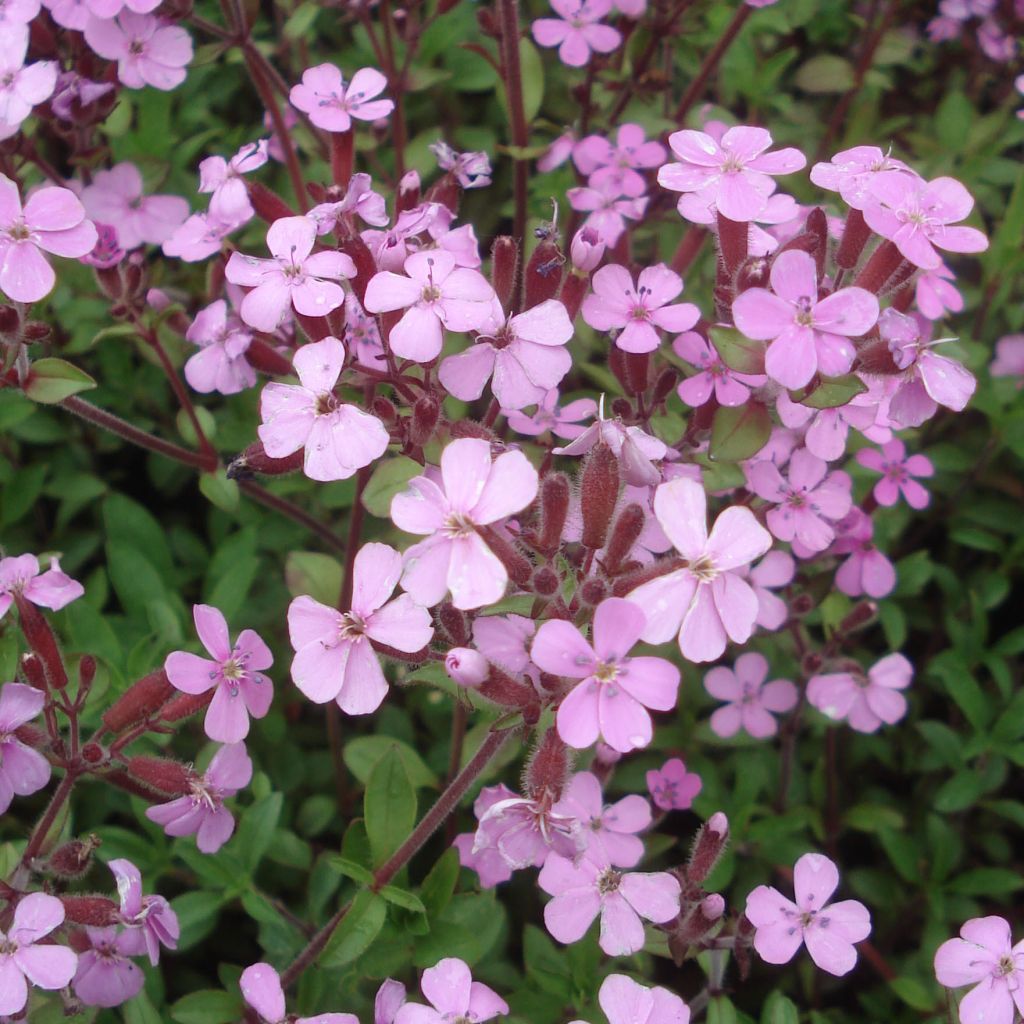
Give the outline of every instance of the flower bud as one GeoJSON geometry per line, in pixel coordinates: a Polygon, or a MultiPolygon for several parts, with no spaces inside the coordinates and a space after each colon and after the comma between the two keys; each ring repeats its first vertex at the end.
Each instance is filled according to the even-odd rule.
{"type": "Polygon", "coordinates": [[[725,899],[719,894],[715,893],[711,893],[704,898],[699,906],[700,911],[705,920],[712,923],[717,921],[723,916],[725,909],[725,899]]]}
{"type": "Polygon", "coordinates": [[[115,734],[119,733],[154,716],[178,691],[172,686],[162,668],[136,681],[101,717],[108,730],[115,734]]]}
{"type": "Polygon", "coordinates": [[[581,481],[581,506],[583,523],[582,540],[583,546],[593,551],[603,547],[618,498],[620,485],[618,460],[608,445],[602,443],[596,446],[589,455],[583,469],[581,481]]]}
{"type": "Polygon", "coordinates": [[[75,839],[57,848],[49,858],[43,870],[48,874],[64,879],[76,879],[85,875],[91,866],[93,852],[100,844],[99,838],[91,834],[86,840],[75,839]]]}
{"type": "Polygon", "coordinates": [[[727,279],[731,281],[739,268],[747,257],[749,242],[749,223],[733,221],[717,212],[717,228],[719,248],[727,279]]]}
{"type": "Polygon", "coordinates": [[[480,527],[478,532],[493,554],[499,558],[505,567],[511,581],[520,587],[524,588],[528,586],[532,577],[533,567],[531,562],[517,550],[516,546],[504,533],[493,527],[480,527]]]}
{"type": "Polygon", "coordinates": [[[519,258],[519,250],[516,241],[510,236],[503,235],[495,238],[492,248],[491,284],[503,309],[510,309],[519,258]]]}
{"type": "Polygon", "coordinates": [[[392,424],[396,422],[398,414],[396,407],[392,401],[382,396],[375,396],[371,404],[371,413],[386,424],[392,424]]]}
{"type": "Polygon", "coordinates": [[[30,344],[40,342],[49,338],[52,332],[52,328],[49,324],[39,321],[32,320],[27,322],[24,326],[22,332],[22,337],[26,344],[30,344]]]}
{"type": "Polygon", "coordinates": [[[675,368],[669,367],[661,372],[656,379],[653,388],[653,403],[657,406],[662,404],[676,387],[680,379],[680,374],[675,368]]]}
{"type": "Polygon", "coordinates": [[[600,264],[605,252],[606,245],[598,231],[591,227],[583,227],[573,237],[570,248],[570,254],[573,267],[577,270],[587,273],[594,271],[600,264]]]}
{"type": "Polygon", "coordinates": [[[154,789],[171,797],[184,796],[191,792],[194,775],[184,764],[167,758],[136,756],[129,760],[126,767],[129,774],[154,789]]]}
{"type": "Polygon", "coordinates": [[[525,308],[529,309],[558,295],[562,280],[565,258],[557,243],[557,231],[552,230],[548,232],[532,253],[525,272],[525,308]]]}
{"type": "Polygon", "coordinates": [[[245,181],[250,201],[257,215],[268,224],[273,224],[277,219],[296,216],[296,212],[276,193],[264,185],[257,181],[246,179],[245,181]]]}
{"type": "Polygon", "coordinates": [[[80,660],[78,669],[79,681],[79,694],[87,693],[91,687],[97,668],[96,659],[91,655],[86,654],[80,660]]]}
{"type": "Polygon", "coordinates": [[[339,246],[339,250],[351,258],[356,268],[356,275],[350,283],[355,294],[362,304],[369,281],[378,270],[372,253],[366,244],[357,234],[343,240],[339,246]]]}
{"type": "Polygon", "coordinates": [[[570,754],[567,746],[558,734],[555,727],[549,727],[528,760],[524,775],[524,791],[529,798],[536,800],[548,799],[554,802],[560,798],[565,785],[570,767],[570,754]]]}
{"type": "Polygon", "coordinates": [[[642,506],[637,503],[631,503],[624,507],[616,518],[604,552],[603,567],[608,575],[613,576],[617,574],[633,549],[643,530],[646,522],[646,515],[642,506]]]}
{"type": "Polygon", "coordinates": [[[460,610],[455,608],[450,601],[445,601],[439,607],[436,612],[439,623],[446,632],[455,646],[464,647],[469,643],[470,633],[465,614],[460,610]]]}
{"type": "Polygon", "coordinates": [[[570,321],[575,320],[583,300],[586,295],[589,285],[589,276],[575,273],[566,275],[558,296],[565,307],[570,321]]]}
{"type": "Polygon", "coordinates": [[[857,264],[865,246],[871,235],[871,229],[867,226],[862,210],[851,209],[848,214],[844,226],[840,242],[835,254],[835,262],[838,267],[845,270],[852,270],[857,264]]]}
{"type": "Polygon", "coordinates": [[[840,622],[838,631],[842,634],[850,633],[864,626],[874,618],[877,612],[877,606],[875,602],[865,600],[858,603],[846,617],[840,622]]]}
{"type": "Polygon", "coordinates": [[[14,307],[6,304],[0,304],[0,335],[9,339],[13,336],[20,336],[20,328],[21,320],[20,315],[14,307]]]}
{"type": "Polygon", "coordinates": [[[813,675],[820,671],[823,664],[823,658],[818,652],[812,651],[805,654],[801,662],[801,671],[806,678],[813,675]]]}
{"type": "Polygon", "coordinates": [[[65,895],[59,897],[64,908],[65,920],[77,924],[92,927],[111,927],[120,923],[120,907],[108,898],[95,896],[65,895]]]}
{"type": "Polygon", "coordinates": [[[440,415],[440,404],[432,394],[424,394],[414,403],[409,429],[409,439],[411,443],[420,447],[424,446],[431,438],[437,425],[440,415]]]}
{"type": "Polygon", "coordinates": [[[35,605],[28,601],[20,591],[14,590],[14,597],[18,610],[20,627],[30,649],[38,656],[43,668],[47,684],[51,687],[62,690],[66,687],[68,680],[55,636],[48,622],[35,605]]]}
{"type": "Polygon", "coordinates": [[[160,718],[162,722],[171,723],[181,721],[193,715],[206,708],[214,696],[214,689],[203,694],[193,695],[184,693],[172,699],[161,708],[160,718]]]}
{"type": "Polygon", "coordinates": [[[102,745],[93,741],[89,741],[82,748],[82,758],[88,764],[94,766],[103,762],[106,758],[107,754],[102,745]]]}
{"type": "Polygon", "coordinates": [[[579,594],[582,602],[587,605],[593,607],[599,604],[604,599],[607,594],[607,585],[603,579],[592,577],[585,580],[579,588],[579,594]]]}
{"type": "Polygon", "coordinates": [[[490,663],[487,678],[476,687],[477,692],[487,699],[500,706],[513,709],[524,710],[538,703],[536,692],[532,686],[513,678],[497,666],[490,663]]]}
{"type": "Polygon", "coordinates": [[[458,647],[449,651],[445,659],[445,668],[449,677],[459,685],[468,688],[477,688],[487,679],[490,669],[490,665],[486,658],[476,650],[466,647],[458,647]]]}
{"type": "Polygon", "coordinates": [[[570,497],[570,484],[567,476],[562,473],[551,473],[543,478],[540,488],[540,526],[532,540],[536,549],[546,555],[551,556],[558,550],[568,513],[570,497]]]}
{"type": "Polygon", "coordinates": [[[292,454],[281,459],[272,458],[266,454],[262,442],[256,441],[228,465],[226,474],[229,479],[242,479],[257,474],[272,476],[277,476],[296,472],[302,468],[305,452],[301,448],[292,454]]]}
{"type": "Polygon", "coordinates": [[[271,345],[259,338],[253,338],[245,353],[245,359],[253,368],[270,376],[287,376],[292,375],[294,371],[290,360],[271,345]]]}
{"type": "Polygon", "coordinates": [[[729,828],[726,814],[717,812],[699,829],[686,870],[686,877],[692,883],[701,884],[711,873],[725,849],[728,840],[729,828]]]}
{"type": "Polygon", "coordinates": [[[399,180],[395,204],[396,215],[418,206],[421,192],[421,180],[417,171],[411,169],[399,180]]]}
{"type": "Polygon", "coordinates": [[[30,651],[22,655],[20,663],[21,673],[27,683],[36,689],[45,692],[47,688],[45,672],[42,662],[37,655],[30,651]]]}

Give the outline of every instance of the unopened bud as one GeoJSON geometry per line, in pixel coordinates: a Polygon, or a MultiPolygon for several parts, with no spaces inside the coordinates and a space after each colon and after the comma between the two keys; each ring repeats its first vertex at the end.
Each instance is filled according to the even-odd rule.
{"type": "Polygon", "coordinates": [[[339,246],[339,250],[351,258],[356,268],[356,275],[350,282],[352,288],[362,305],[367,285],[378,269],[372,253],[367,245],[357,234],[343,240],[339,246]]]}
{"type": "Polygon", "coordinates": [[[570,498],[570,485],[568,477],[562,473],[551,473],[543,478],[540,489],[540,526],[534,538],[534,544],[537,550],[547,555],[552,555],[559,547],[568,513],[570,498]]]}
{"type": "Polygon", "coordinates": [[[434,395],[426,394],[417,399],[413,407],[411,420],[409,428],[409,439],[413,444],[421,447],[429,441],[433,434],[438,422],[440,414],[440,406],[434,395]]]}
{"type": "Polygon", "coordinates": [[[120,907],[107,897],[67,895],[59,897],[64,908],[65,920],[77,924],[92,927],[111,927],[120,923],[120,907]]]}
{"type": "Polygon", "coordinates": [[[111,732],[117,734],[152,717],[178,692],[172,685],[162,668],[136,681],[101,717],[104,724],[111,732]]]}
{"type": "Polygon", "coordinates": [[[450,601],[445,601],[439,607],[436,613],[441,626],[447,633],[452,642],[456,646],[463,647],[468,644],[470,634],[466,616],[461,610],[455,608],[450,601]]]}
{"type": "Polygon", "coordinates": [[[91,655],[86,654],[80,660],[78,670],[80,691],[88,691],[91,686],[94,679],[97,668],[97,663],[95,658],[91,655]]]}
{"type": "Polygon", "coordinates": [[[27,683],[36,689],[45,692],[47,688],[45,672],[42,662],[36,654],[29,652],[22,655],[20,662],[21,673],[27,683]]]}
{"type": "Polygon", "coordinates": [[[184,764],[170,759],[144,756],[136,756],[129,760],[127,766],[128,773],[151,787],[171,797],[183,796],[191,792],[194,775],[184,764]]]}
{"type": "Polygon", "coordinates": [[[565,258],[557,243],[557,233],[551,232],[535,248],[528,262],[525,273],[525,308],[529,309],[558,295],[562,281],[565,258]]]}
{"type": "Polygon", "coordinates": [[[27,343],[35,343],[40,342],[50,337],[52,329],[49,324],[39,321],[29,321],[24,325],[22,334],[23,340],[27,343]]]}
{"type": "Polygon", "coordinates": [[[492,258],[491,281],[495,294],[504,309],[509,309],[511,302],[519,258],[519,250],[515,239],[510,236],[503,235],[495,238],[492,248],[492,258]]]}
{"type": "Polygon", "coordinates": [[[849,633],[862,627],[871,621],[877,613],[877,604],[871,601],[860,601],[853,609],[839,624],[839,633],[849,633]]]}
{"type": "Polygon", "coordinates": [[[555,727],[550,727],[541,739],[533,753],[528,760],[524,775],[524,788],[528,797],[535,800],[546,798],[557,800],[561,795],[565,785],[570,766],[570,754],[567,746],[558,734],[555,727]]]}
{"type": "Polygon", "coordinates": [[[851,208],[847,216],[839,246],[836,251],[835,258],[836,265],[845,270],[852,270],[857,264],[866,244],[871,236],[871,231],[867,224],[862,211],[851,208]]]}
{"type": "Polygon", "coordinates": [[[574,321],[589,287],[589,276],[576,273],[569,273],[564,279],[558,297],[565,307],[570,321],[574,321]]]}
{"type": "Polygon", "coordinates": [[[254,474],[278,476],[296,472],[302,468],[304,460],[304,451],[302,447],[290,455],[280,459],[273,458],[266,454],[262,442],[256,441],[228,465],[226,474],[229,479],[243,479],[254,474]]]}
{"type": "Polygon", "coordinates": [[[608,445],[602,443],[596,446],[589,455],[583,469],[581,481],[581,506],[583,523],[582,542],[585,548],[596,550],[604,546],[610,523],[618,499],[620,483],[618,461],[614,453],[608,445]]]}
{"type": "Polygon", "coordinates": [[[549,597],[558,592],[560,584],[559,575],[549,566],[543,566],[534,571],[532,582],[532,587],[535,593],[542,597],[549,597]]]}
{"type": "Polygon", "coordinates": [[[55,689],[65,689],[68,680],[55,636],[48,622],[36,606],[27,600],[19,590],[14,590],[14,596],[18,611],[21,630],[30,649],[38,656],[43,668],[47,684],[55,689]]]}
{"type": "Polygon", "coordinates": [[[570,248],[570,254],[573,267],[578,270],[587,273],[594,271],[600,264],[605,252],[606,246],[600,233],[592,227],[583,227],[573,237],[570,248]]]}
{"type": "Polygon", "coordinates": [[[603,564],[605,572],[612,576],[617,574],[632,551],[644,528],[646,521],[646,515],[642,506],[637,503],[631,503],[624,507],[616,518],[605,549],[603,564]]]}
{"type": "Polygon", "coordinates": [[[728,821],[724,813],[716,812],[701,828],[698,832],[686,870],[686,879],[695,884],[701,884],[711,873],[726,847],[729,832],[728,821]]]}
{"type": "Polygon", "coordinates": [[[246,360],[254,369],[271,376],[288,376],[293,374],[294,370],[290,360],[273,346],[258,338],[253,338],[244,354],[246,360]]]}
{"type": "Polygon", "coordinates": [[[725,909],[725,900],[720,894],[712,893],[706,896],[700,903],[700,911],[704,918],[709,922],[714,922],[718,920],[723,916],[725,909]]]}
{"type": "Polygon", "coordinates": [[[181,721],[205,709],[213,698],[214,691],[210,690],[203,694],[193,695],[184,693],[172,699],[161,708],[160,717],[161,721],[168,723],[181,721]]]}
{"type": "Polygon", "coordinates": [[[662,371],[655,380],[653,387],[653,404],[658,405],[664,402],[675,388],[679,381],[680,377],[679,373],[675,368],[669,367],[662,371]]]}
{"type": "Polygon", "coordinates": [[[250,201],[257,215],[268,224],[272,224],[280,218],[292,217],[297,215],[286,202],[276,193],[264,185],[257,181],[246,179],[245,183],[247,188],[250,201]]]}
{"type": "Polygon", "coordinates": [[[0,335],[10,336],[20,333],[20,326],[21,320],[20,315],[14,307],[6,304],[0,304],[0,335]]]}
{"type": "Polygon", "coordinates": [[[476,687],[477,691],[488,700],[503,707],[522,710],[537,704],[537,696],[532,686],[513,678],[497,666],[490,663],[487,678],[476,687]]]}
{"type": "Polygon", "coordinates": [[[421,191],[421,178],[416,170],[407,171],[399,181],[395,203],[396,215],[416,207],[419,203],[421,191]]]}
{"type": "Polygon", "coordinates": [[[801,663],[801,672],[807,677],[812,676],[822,669],[823,661],[822,656],[817,652],[812,651],[803,656],[801,663]]]}
{"type": "Polygon", "coordinates": [[[375,396],[371,404],[371,413],[386,424],[393,424],[397,419],[397,409],[393,402],[383,396],[375,396]]]}
{"type": "Polygon", "coordinates": [[[99,838],[91,834],[86,840],[75,839],[57,848],[47,861],[44,869],[46,873],[65,879],[74,879],[82,877],[90,868],[94,851],[100,844],[99,838]]]}
{"type": "Polygon", "coordinates": [[[476,650],[466,647],[458,647],[449,651],[445,659],[445,669],[449,677],[459,685],[468,688],[478,688],[487,678],[490,671],[490,665],[486,658],[476,650]]]}
{"type": "Polygon", "coordinates": [[[579,589],[579,594],[580,598],[583,603],[592,607],[596,606],[604,599],[607,594],[607,585],[604,580],[594,577],[585,580],[579,589]]]}

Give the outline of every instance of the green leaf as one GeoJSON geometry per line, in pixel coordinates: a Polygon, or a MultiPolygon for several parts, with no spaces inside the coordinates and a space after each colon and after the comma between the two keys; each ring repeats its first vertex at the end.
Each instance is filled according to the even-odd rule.
{"type": "Polygon", "coordinates": [[[44,358],[32,363],[23,389],[26,396],[33,401],[42,404],[56,404],[77,393],[97,387],[96,381],[88,374],[64,360],[56,358],[44,358]]]}
{"type": "Polygon", "coordinates": [[[241,999],[237,996],[222,990],[210,989],[193,992],[174,1003],[169,1009],[171,1019],[179,1024],[230,1024],[238,1019],[243,1012],[241,999]]]}
{"type": "Polygon", "coordinates": [[[836,94],[845,92],[854,86],[854,77],[852,64],[843,57],[830,54],[819,54],[806,62],[798,69],[794,78],[795,84],[803,91],[814,94],[836,94]]]}
{"type": "Polygon", "coordinates": [[[389,518],[392,497],[405,490],[409,480],[423,473],[423,466],[413,460],[403,456],[395,456],[379,462],[367,483],[362,495],[362,503],[367,512],[379,518],[389,518]]]}
{"type": "Polygon", "coordinates": [[[415,826],[417,805],[416,792],[405,767],[404,761],[396,745],[391,745],[374,767],[366,786],[364,797],[364,815],[374,866],[380,866],[395,852],[415,826]]]}
{"type": "Polygon", "coordinates": [[[904,976],[891,979],[890,986],[898,997],[914,1009],[925,1012],[934,1010],[936,1001],[934,996],[921,982],[914,978],[904,976]]]}
{"type": "Polygon", "coordinates": [[[748,339],[736,329],[722,326],[712,326],[708,331],[712,344],[727,367],[739,373],[750,374],[764,374],[765,342],[748,339]]]}
{"type": "Polygon", "coordinates": [[[750,458],[762,449],[769,439],[772,425],[770,415],[765,405],[752,400],[739,407],[721,407],[715,412],[712,427],[709,454],[710,459],[735,462],[750,458]]]}
{"type": "Polygon", "coordinates": [[[223,511],[231,513],[235,512],[238,507],[240,494],[237,481],[228,478],[224,468],[220,467],[215,471],[202,473],[199,482],[199,488],[202,494],[215,506],[223,511]]]}
{"type": "Polygon", "coordinates": [[[361,884],[370,885],[373,881],[373,872],[359,863],[339,855],[330,855],[325,860],[339,873],[361,884]]]}
{"type": "Polygon", "coordinates": [[[285,566],[285,580],[292,597],[307,595],[323,604],[334,607],[340,595],[343,571],[343,567],[339,561],[327,555],[315,552],[293,551],[287,555],[285,566]]]}
{"type": "Polygon", "coordinates": [[[796,1005],[789,998],[777,991],[773,991],[766,1000],[762,1009],[761,1024],[799,1024],[799,1011],[796,1005]]]}
{"type": "Polygon", "coordinates": [[[368,781],[373,768],[387,749],[395,747],[402,758],[409,779],[416,788],[438,786],[438,778],[413,748],[402,741],[388,736],[359,736],[347,742],[343,750],[343,758],[346,765],[359,781],[365,785],[368,781]]]}
{"type": "Polygon", "coordinates": [[[737,1012],[731,1000],[724,996],[715,996],[710,1001],[707,1008],[707,1024],[737,1024],[737,1012]]]}
{"type": "Polygon", "coordinates": [[[495,899],[494,892],[484,893],[455,895],[444,912],[431,922],[430,933],[417,941],[414,954],[414,962],[417,967],[431,967],[440,959],[447,956],[463,959],[472,966],[489,952],[498,938],[505,924],[505,908],[495,899]]]}
{"type": "Polygon", "coordinates": [[[418,896],[408,891],[392,885],[385,885],[379,891],[380,895],[389,902],[410,911],[421,914],[426,914],[426,908],[418,896]]]}
{"type": "Polygon", "coordinates": [[[959,875],[948,886],[949,891],[960,895],[971,896],[989,896],[994,892],[1004,896],[1024,888],[1024,877],[1018,872],[1007,868],[983,867],[974,869],[959,875]]]}
{"type": "Polygon", "coordinates": [[[806,396],[800,400],[799,404],[816,409],[826,409],[839,407],[847,405],[853,397],[866,391],[866,385],[854,374],[849,374],[839,377],[821,377],[818,386],[806,396]]]}
{"type": "Polygon", "coordinates": [[[352,900],[349,908],[328,941],[318,961],[323,968],[341,967],[355,960],[365,952],[377,937],[386,919],[387,903],[382,897],[365,888],[359,891],[352,900]]]}
{"type": "Polygon", "coordinates": [[[243,812],[232,848],[237,852],[250,874],[257,867],[269,846],[281,815],[284,799],[282,793],[271,793],[255,802],[243,812]]]}
{"type": "Polygon", "coordinates": [[[458,879],[460,868],[458,852],[453,848],[449,848],[434,865],[424,880],[420,888],[420,894],[428,915],[432,919],[442,913],[450,902],[458,879]]]}

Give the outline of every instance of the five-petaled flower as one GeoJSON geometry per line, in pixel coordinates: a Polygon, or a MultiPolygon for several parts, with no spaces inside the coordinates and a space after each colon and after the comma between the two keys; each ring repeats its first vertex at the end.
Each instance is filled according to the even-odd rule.
{"type": "Polygon", "coordinates": [[[390,114],[395,104],[391,99],[374,99],[386,88],[387,80],[381,72],[371,68],[364,68],[357,71],[346,85],[340,70],[332,64],[325,63],[303,71],[301,83],[292,87],[289,98],[295,108],[308,114],[311,122],[327,132],[346,132],[351,130],[352,120],[375,121],[390,114]]]}
{"type": "Polygon", "coordinates": [[[792,710],[796,705],[799,693],[792,682],[782,679],[766,682],[769,667],[767,659],[758,652],[749,652],[740,656],[732,669],[722,666],[711,669],[704,678],[704,685],[710,695],[729,703],[713,712],[710,723],[712,729],[719,737],[728,738],[742,730],[754,738],[765,738],[775,735],[778,727],[774,715],[792,710]]]}

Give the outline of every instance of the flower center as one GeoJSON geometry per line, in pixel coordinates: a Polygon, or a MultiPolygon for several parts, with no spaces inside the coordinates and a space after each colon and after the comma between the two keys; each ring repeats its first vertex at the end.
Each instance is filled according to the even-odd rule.
{"type": "Polygon", "coordinates": [[[997,967],[998,974],[1003,977],[1008,976],[1014,973],[1016,969],[1016,965],[1013,957],[1009,954],[1003,954],[999,959],[997,967]]]}
{"type": "Polygon", "coordinates": [[[315,414],[319,416],[329,415],[338,408],[339,403],[335,396],[330,392],[323,392],[317,396],[315,404],[315,414]]]}
{"type": "Polygon", "coordinates": [[[597,887],[598,891],[601,895],[605,895],[616,892],[619,888],[623,876],[618,872],[608,868],[603,871],[597,880],[597,887]]]}
{"type": "Polygon", "coordinates": [[[698,558],[689,564],[689,571],[693,575],[702,583],[709,582],[718,577],[719,573],[710,556],[703,555],[698,558]]]}
{"type": "Polygon", "coordinates": [[[340,639],[352,641],[361,638],[365,633],[365,622],[361,617],[351,611],[342,614],[342,623],[340,629],[340,639]]]}
{"type": "Polygon", "coordinates": [[[614,682],[618,676],[620,671],[619,666],[614,662],[599,662],[594,673],[594,678],[605,684],[614,682]]]}
{"type": "Polygon", "coordinates": [[[469,517],[462,513],[456,513],[454,512],[449,514],[442,529],[447,536],[452,538],[465,537],[475,533],[475,525],[469,517]]]}

